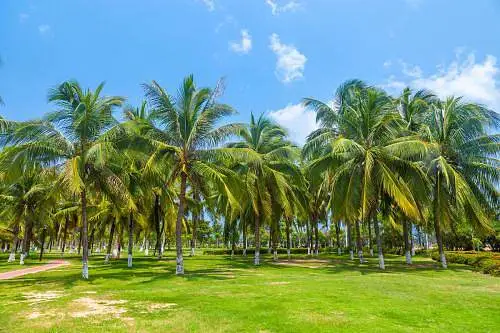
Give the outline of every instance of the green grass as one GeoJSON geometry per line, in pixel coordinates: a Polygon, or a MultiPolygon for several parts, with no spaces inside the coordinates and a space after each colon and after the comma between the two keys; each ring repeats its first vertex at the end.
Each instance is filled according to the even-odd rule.
{"type": "MultiPolygon", "coordinates": [[[[126,257],[105,266],[102,256],[91,258],[90,281],[80,280],[80,265],[76,257],[71,258],[71,266],[12,280],[0,281],[0,331],[11,332],[241,332],[496,332],[500,326],[500,278],[474,272],[466,266],[452,264],[448,270],[442,270],[429,258],[416,258],[413,267],[405,267],[403,257],[389,256],[387,272],[380,272],[376,267],[376,259],[369,259],[369,263],[361,266],[350,262],[346,257],[320,256],[329,263],[307,262],[295,263],[300,266],[276,265],[267,259],[260,268],[252,265],[251,256],[247,259],[218,256],[199,256],[185,259],[186,276],[175,277],[175,260],[171,252],[166,259],[159,261],[143,257],[135,258],[133,270],[126,267],[126,257]],[[37,302],[28,293],[48,294],[58,292],[58,298],[37,302]],[[88,315],[89,303],[100,301],[104,309],[97,309],[98,315],[88,315]],[[176,304],[161,308],[161,304],[176,304]],[[102,303],[107,300],[116,303],[102,303]]],[[[5,271],[7,255],[1,255],[1,269],[5,271]]]]}

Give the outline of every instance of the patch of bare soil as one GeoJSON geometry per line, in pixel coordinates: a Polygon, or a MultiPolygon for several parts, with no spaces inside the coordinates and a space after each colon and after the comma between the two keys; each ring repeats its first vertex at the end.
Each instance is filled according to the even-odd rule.
{"type": "Polygon", "coordinates": [[[35,292],[23,293],[23,296],[29,304],[30,305],[34,305],[53,300],[58,298],[64,295],[61,291],[47,291],[45,292],[35,292]]]}
{"type": "Polygon", "coordinates": [[[87,317],[94,316],[112,316],[118,318],[124,313],[128,311],[125,308],[118,306],[128,302],[125,300],[107,300],[97,299],[89,297],[83,297],[77,299],[72,302],[72,308],[73,306],[79,310],[70,313],[70,316],[77,318],[87,317]]]}
{"type": "Polygon", "coordinates": [[[285,285],[290,284],[290,282],[284,281],[276,281],[268,283],[270,285],[285,285]]]}
{"type": "Polygon", "coordinates": [[[319,268],[324,267],[332,263],[328,260],[320,259],[294,259],[292,260],[282,260],[275,262],[272,263],[278,265],[297,267],[310,268],[319,268]]]}

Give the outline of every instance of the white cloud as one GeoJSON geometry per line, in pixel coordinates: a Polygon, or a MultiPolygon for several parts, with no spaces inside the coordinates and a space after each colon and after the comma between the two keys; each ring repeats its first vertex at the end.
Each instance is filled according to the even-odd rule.
{"type": "Polygon", "coordinates": [[[394,76],[389,77],[384,87],[390,91],[391,88],[400,90],[407,85],[416,89],[428,89],[436,93],[439,97],[444,98],[451,96],[462,96],[467,100],[484,104],[498,112],[500,111],[500,67],[498,66],[496,57],[491,55],[487,55],[482,62],[477,62],[473,53],[469,54],[464,60],[460,52],[457,51],[456,59],[448,65],[443,65],[437,66],[437,72],[428,76],[424,74],[418,66],[403,65],[403,78],[398,79],[394,76]]]}
{"type": "Polygon", "coordinates": [[[19,20],[22,24],[23,23],[29,19],[30,15],[26,13],[21,13],[19,16],[19,20]]]}
{"type": "Polygon", "coordinates": [[[280,13],[289,12],[293,12],[300,8],[301,6],[302,5],[298,2],[294,0],[292,0],[280,6],[275,0],[265,0],[266,4],[271,8],[272,15],[279,15],[280,13]]]}
{"type": "Polygon", "coordinates": [[[46,35],[46,34],[50,33],[51,29],[50,25],[46,24],[43,24],[38,26],[39,33],[42,35],[46,35]]]}
{"type": "Polygon", "coordinates": [[[281,44],[278,34],[273,33],[270,37],[270,49],[276,54],[277,58],[275,73],[279,80],[285,83],[288,83],[303,77],[303,74],[307,57],[301,53],[292,45],[281,44]]]}
{"type": "Polygon", "coordinates": [[[384,68],[388,68],[392,66],[392,61],[388,60],[384,62],[383,65],[384,68]]]}
{"type": "Polygon", "coordinates": [[[214,11],[215,9],[215,0],[201,0],[205,5],[209,11],[214,11]]]}
{"type": "Polygon", "coordinates": [[[307,109],[301,104],[289,104],[289,105],[281,109],[269,113],[270,118],[289,130],[289,133],[293,141],[299,144],[305,143],[306,137],[314,130],[318,128],[316,121],[316,114],[314,111],[307,109]]]}
{"type": "Polygon", "coordinates": [[[252,38],[248,31],[246,29],[242,29],[244,30],[241,30],[241,41],[239,42],[230,42],[229,45],[229,49],[234,52],[241,54],[247,54],[252,48],[252,38]]]}
{"type": "Polygon", "coordinates": [[[421,5],[423,1],[424,0],[404,0],[407,5],[415,9],[419,8],[421,5]]]}

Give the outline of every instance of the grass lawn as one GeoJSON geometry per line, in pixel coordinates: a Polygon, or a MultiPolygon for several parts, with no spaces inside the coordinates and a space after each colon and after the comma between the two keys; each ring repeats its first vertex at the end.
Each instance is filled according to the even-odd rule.
{"type": "MultiPolygon", "coordinates": [[[[251,257],[231,259],[223,256],[198,256],[185,259],[186,276],[175,277],[175,260],[172,252],[163,261],[142,257],[134,259],[134,269],[128,269],[126,256],[105,266],[102,256],[92,256],[89,281],[80,280],[80,265],[77,257],[67,258],[72,264],[55,270],[0,282],[0,332],[7,332],[378,332],[498,332],[500,325],[500,278],[474,272],[462,265],[451,265],[449,270],[440,270],[436,263],[427,258],[416,258],[413,267],[405,267],[403,257],[391,256],[387,258],[388,271],[380,272],[376,267],[376,258],[369,259],[369,263],[361,266],[350,262],[347,257],[322,256],[317,260],[295,260],[289,263],[285,260],[275,265],[267,258],[261,267],[254,268],[251,257]]],[[[19,265],[6,266],[7,254],[1,254],[0,272],[19,265]]]]}

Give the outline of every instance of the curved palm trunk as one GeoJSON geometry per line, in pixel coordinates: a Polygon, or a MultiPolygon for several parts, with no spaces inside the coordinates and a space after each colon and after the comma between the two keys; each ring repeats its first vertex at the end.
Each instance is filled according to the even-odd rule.
{"type": "Polygon", "coordinates": [[[408,223],[405,219],[403,222],[403,235],[405,251],[406,263],[407,264],[409,265],[413,263],[412,262],[410,246],[408,230],[408,223]]]}
{"type": "Polygon", "coordinates": [[[356,237],[358,256],[360,263],[364,263],[363,251],[363,247],[362,236],[360,230],[360,225],[359,221],[356,221],[355,225],[356,231],[356,237]]]}
{"type": "Polygon", "coordinates": [[[434,218],[434,225],[436,238],[438,245],[439,254],[441,262],[443,268],[447,268],[447,264],[443,246],[440,222],[440,190],[441,192],[440,183],[440,176],[439,172],[437,173],[434,189],[434,218]]]}
{"type": "Polygon", "coordinates": [[[82,232],[81,230],[82,238],[83,253],[82,258],[82,275],[83,279],[88,279],[89,275],[88,270],[88,237],[87,232],[88,234],[87,213],[86,209],[87,207],[87,203],[86,190],[81,191],[82,218],[82,232]]]}
{"type": "Polygon", "coordinates": [[[385,265],[383,252],[382,247],[382,242],[380,233],[378,220],[375,218],[373,222],[374,222],[374,227],[376,236],[377,246],[379,261],[379,268],[383,270],[385,269],[385,265]]]}
{"type": "Polygon", "coordinates": [[[184,214],[185,199],[186,191],[187,176],[184,172],[181,175],[180,193],[179,196],[179,205],[177,218],[176,223],[176,275],[183,275],[184,273],[183,253],[182,234],[182,221],[184,214]]]}
{"type": "Polygon", "coordinates": [[[14,236],[13,239],[13,243],[10,254],[9,255],[8,262],[14,262],[15,260],[16,251],[18,239],[19,226],[16,224],[14,227],[13,232],[14,236]]]}
{"type": "Polygon", "coordinates": [[[131,211],[129,214],[128,232],[129,230],[128,243],[128,267],[131,268],[132,266],[133,246],[133,231],[134,227],[133,218],[133,214],[131,211]]]}
{"type": "Polygon", "coordinates": [[[107,252],[105,258],[105,263],[109,263],[109,261],[111,254],[112,245],[114,236],[115,228],[115,219],[112,220],[112,222],[109,237],[107,248],[107,252]]]}
{"type": "Polygon", "coordinates": [[[43,257],[44,249],[46,234],[46,228],[43,228],[41,238],[41,247],[40,252],[39,261],[42,261],[43,257]]]}
{"type": "Polygon", "coordinates": [[[254,265],[260,265],[260,217],[259,215],[255,215],[255,248],[254,265]]]}
{"type": "Polygon", "coordinates": [[[20,256],[20,265],[24,265],[24,261],[25,257],[27,257],[29,250],[30,242],[29,242],[31,231],[32,221],[31,223],[31,218],[26,218],[25,221],[25,228],[23,242],[22,252],[20,256]]]}
{"type": "Polygon", "coordinates": [[[154,220],[156,232],[156,239],[155,252],[157,252],[158,259],[161,259],[162,256],[161,241],[162,230],[160,228],[159,205],[159,198],[158,194],[155,193],[154,214],[154,220]]]}
{"type": "Polygon", "coordinates": [[[65,221],[63,236],[62,245],[61,255],[63,258],[65,251],[67,236],[67,231],[69,223],[69,217],[67,214],[65,221]]]}

